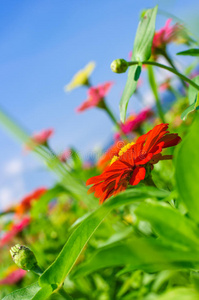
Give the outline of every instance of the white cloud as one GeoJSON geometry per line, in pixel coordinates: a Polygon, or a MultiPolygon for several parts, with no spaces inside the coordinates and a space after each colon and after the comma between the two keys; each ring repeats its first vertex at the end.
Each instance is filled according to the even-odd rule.
{"type": "Polygon", "coordinates": [[[13,159],[7,162],[4,168],[5,175],[10,176],[21,174],[24,170],[23,163],[21,159],[17,158],[15,159],[13,159]]]}

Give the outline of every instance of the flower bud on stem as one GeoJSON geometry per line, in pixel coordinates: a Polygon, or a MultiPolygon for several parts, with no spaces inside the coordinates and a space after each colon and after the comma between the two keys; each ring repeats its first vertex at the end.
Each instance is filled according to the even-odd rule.
{"type": "Polygon", "coordinates": [[[33,252],[27,247],[22,245],[17,244],[11,248],[10,252],[13,259],[13,260],[18,267],[24,270],[31,271],[40,276],[43,272],[43,271],[38,265],[37,260],[33,252]]]}

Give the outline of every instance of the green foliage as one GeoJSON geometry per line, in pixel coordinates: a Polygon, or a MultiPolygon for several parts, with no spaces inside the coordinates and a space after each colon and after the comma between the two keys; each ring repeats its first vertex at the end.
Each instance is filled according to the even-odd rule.
{"type": "Polygon", "coordinates": [[[197,222],[199,222],[199,203],[198,199],[199,191],[199,187],[198,183],[199,179],[199,170],[198,172],[199,158],[198,152],[199,146],[198,132],[199,124],[199,114],[196,113],[195,119],[193,124],[190,129],[189,133],[180,146],[176,158],[176,180],[179,194],[181,198],[184,202],[188,210],[191,217],[197,222]]]}
{"type": "MultiPolygon", "coordinates": [[[[182,114],[181,117],[183,120],[187,120],[186,119],[189,113],[193,112],[197,107],[198,97],[198,93],[199,91],[192,86],[190,84],[188,92],[189,105],[190,104],[182,114]]],[[[193,81],[197,84],[199,84],[199,76],[197,76],[191,80],[193,81]]]]}
{"type": "MultiPolygon", "coordinates": [[[[153,38],[155,31],[155,23],[158,6],[154,7],[156,8],[146,10],[146,11],[139,24],[136,34],[132,55],[132,61],[137,61],[141,63],[142,62],[149,59],[151,55],[151,50],[153,38]]],[[[127,107],[131,96],[132,96],[136,89],[137,84],[141,71],[141,66],[134,65],[129,68],[127,81],[120,102],[120,117],[122,122],[124,123],[126,116],[127,107]]]]}
{"type": "Polygon", "coordinates": [[[185,51],[178,52],[177,55],[190,56],[199,56],[199,49],[195,48],[191,49],[189,49],[185,51]]]}
{"type": "Polygon", "coordinates": [[[32,300],[37,293],[41,290],[41,288],[38,283],[35,283],[31,285],[19,290],[17,290],[9,295],[4,297],[3,300],[32,300]]]}

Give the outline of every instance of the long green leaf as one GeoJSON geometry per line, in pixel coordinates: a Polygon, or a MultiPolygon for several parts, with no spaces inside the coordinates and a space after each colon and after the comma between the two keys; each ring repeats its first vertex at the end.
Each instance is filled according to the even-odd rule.
{"type": "Polygon", "coordinates": [[[17,290],[6,296],[1,300],[30,300],[34,298],[34,297],[38,292],[41,288],[38,283],[39,282],[37,282],[33,284],[24,288],[17,290]]]}
{"type": "MultiPolygon", "coordinates": [[[[145,14],[142,18],[138,26],[135,39],[134,44],[132,55],[132,60],[141,62],[149,59],[151,55],[151,49],[154,35],[155,31],[155,23],[157,11],[157,5],[155,8],[146,10],[145,14]]],[[[120,103],[120,117],[122,122],[125,123],[126,114],[128,103],[131,97],[136,89],[138,78],[136,75],[137,68],[140,68],[140,66],[130,66],[129,68],[127,81],[124,89],[120,103]]]]}
{"type": "Polygon", "coordinates": [[[199,147],[199,115],[197,111],[194,122],[190,128],[190,131],[179,147],[175,162],[176,168],[176,180],[179,194],[181,198],[184,202],[191,216],[195,221],[199,222],[199,201],[198,197],[199,193],[199,155],[198,151],[199,147]]]}
{"type": "Polygon", "coordinates": [[[116,266],[123,266],[127,265],[127,271],[131,272],[136,269],[140,269],[149,272],[153,272],[168,269],[191,268],[195,266],[198,267],[199,263],[199,259],[197,253],[199,251],[183,251],[161,243],[159,240],[150,238],[140,238],[135,237],[123,242],[113,244],[107,247],[105,247],[95,252],[95,253],[90,259],[90,260],[78,266],[71,275],[72,280],[74,278],[85,276],[93,272],[95,272],[101,269],[116,266]]]}
{"type": "MultiPolygon", "coordinates": [[[[106,216],[110,213],[111,210],[121,206],[122,205],[126,205],[136,201],[140,201],[151,197],[155,197],[156,193],[160,196],[158,189],[149,189],[149,195],[145,189],[142,192],[142,189],[134,191],[134,189],[130,189],[112,198],[106,202],[85,219],[82,222],[72,234],[66,243],[59,255],[54,262],[41,276],[39,280],[41,285],[42,286],[50,284],[61,284],[64,280],[71,270],[84,247],[90,238],[106,216]],[[150,195],[150,191],[151,193],[153,196],[150,195]]],[[[161,191],[161,196],[168,194],[161,191]]]]}
{"type": "Polygon", "coordinates": [[[185,51],[178,52],[177,55],[181,55],[192,56],[199,56],[199,49],[195,48],[190,49],[185,51]]]}
{"type": "Polygon", "coordinates": [[[49,298],[49,297],[53,292],[53,288],[49,285],[47,286],[46,286],[40,289],[37,293],[32,299],[33,300],[42,300],[40,299],[44,300],[49,298]]]}
{"type": "Polygon", "coordinates": [[[199,249],[199,241],[198,237],[199,235],[199,231],[196,224],[184,216],[177,210],[173,208],[165,203],[161,203],[153,201],[150,201],[143,203],[135,210],[135,214],[141,219],[149,222],[154,230],[162,240],[172,245],[189,249],[199,249]]]}

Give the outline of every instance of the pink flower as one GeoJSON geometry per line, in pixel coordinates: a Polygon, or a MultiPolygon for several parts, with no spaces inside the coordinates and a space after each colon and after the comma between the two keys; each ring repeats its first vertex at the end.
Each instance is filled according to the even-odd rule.
{"type": "MultiPolygon", "coordinates": [[[[132,133],[132,131],[136,131],[141,126],[143,122],[150,118],[153,114],[153,112],[150,108],[142,110],[138,115],[132,115],[127,119],[125,123],[120,125],[122,131],[126,134],[132,133]]],[[[117,139],[121,136],[120,135],[118,132],[116,136],[115,134],[115,138],[117,139]]]]}
{"type": "Polygon", "coordinates": [[[157,54],[157,53],[159,49],[163,49],[165,48],[167,44],[177,41],[178,37],[178,35],[182,30],[183,27],[179,24],[177,23],[172,26],[170,24],[172,21],[172,19],[168,19],[166,22],[165,26],[155,33],[153,40],[152,51],[153,54],[157,54]]]}
{"type": "Polygon", "coordinates": [[[0,285],[11,285],[15,284],[21,280],[26,275],[26,271],[21,269],[17,269],[17,267],[13,266],[9,268],[6,273],[3,279],[0,280],[0,285]]]}
{"type": "Polygon", "coordinates": [[[70,149],[66,149],[66,150],[62,152],[59,156],[59,160],[64,163],[65,162],[70,158],[71,154],[71,150],[70,149]]]}
{"type": "Polygon", "coordinates": [[[3,235],[1,239],[0,240],[0,247],[1,247],[8,243],[19,233],[25,228],[29,225],[31,220],[30,217],[24,217],[20,222],[16,224],[12,224],[11,229],[3,235]]]}
{"type": "Polygon", "coordinates": [[[37,143],[35,144],[39,144],[41,145],[45,144],[48,140],[53,134],[54,133],[54,129],[50,128],[51,129],[46,129],[34,134],[33,134],[32,138],[33,142],[37,143]]]}
{"type": "Polygon", "coordinates": [[[96,107],[100,105],[100,104],[104,99],[105,95],[106,96],[113,84],[113,82],[105,82],[104,84],[98,85],[99,86],[89,88],[88,93],[88,99],[83,102],[77,109],[76,111],[79,112],[81,112],[92,107],[96,107]]]}
{"type": "Polygon", "coordinates": [[[49,129],[45,129],[37,133],[34,133],[32,137],[30,137],[30,139],[25,146],[25,150],[31,150],[35,147],[39,145],[46,145],[48,141],[49,138],[53,135],[54,131],[54,129],[50,128],[49,129]]]}

